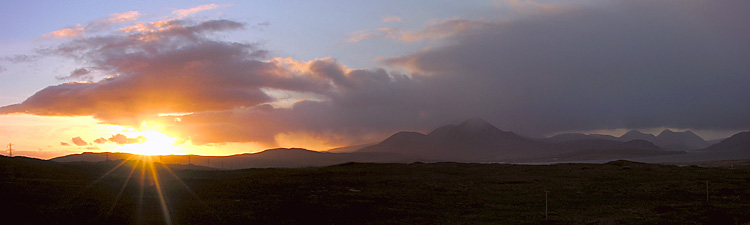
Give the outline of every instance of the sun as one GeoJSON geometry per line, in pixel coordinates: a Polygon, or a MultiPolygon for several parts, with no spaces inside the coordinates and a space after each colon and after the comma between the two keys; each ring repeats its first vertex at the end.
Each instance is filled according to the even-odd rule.
{"type": "Polygon", "coordinates": [[[144,141],[140,143],[134,144],[129,145],[128,147],[131,153],[145,155],[164,155],[175,154],[178,148],[175,145],[177,138],[170,137],[158,131],[140,131],[131,133],[134,135],[146,137],[144,141]]]}

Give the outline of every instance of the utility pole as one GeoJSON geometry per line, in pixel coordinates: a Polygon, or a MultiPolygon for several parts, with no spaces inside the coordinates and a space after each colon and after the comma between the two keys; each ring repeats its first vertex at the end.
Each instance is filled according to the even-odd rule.
{"type": "Polygon", "coordinates": [[[188,155],[188,165],[191,165],[190,157],[192,156],[188,155]]]}
{"type": "Polygon", "coordinates": [[[109,160],[109,152],[105,152],[106,161],[108,164],[109,160]]]}
{"type": "Polygon", "coordinates": [[[548,195],[549,191],[545,191],[545,220],[548,220],[548,195]]]}
{"type": "Polygon", "coordinates": [[[7,150],[9,153],[9,157],[13,157],[12,151],[12,149],[13,151],[12,146],[14,144],[10,143],[8,145],[8,150],[7,150]]]}

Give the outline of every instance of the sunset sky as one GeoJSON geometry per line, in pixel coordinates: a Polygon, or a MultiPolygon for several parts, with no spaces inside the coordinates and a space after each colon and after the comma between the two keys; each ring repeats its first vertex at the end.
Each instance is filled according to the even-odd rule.
{"type": "Polygon", "coordinates": [[[568,131],[619,135],[631,129],[657,133],[660,129],[692,130],[709,141],[750,128],[750,1],[722,0],[607,0],[535,1],[527,0],[427,1],[233,1],[213,2],[191,1],[1,1],[0,9],[0,144],[14,143],[15,154],[47,159],[72,153],[109,151],[154,154],[230,155],[280,147],[298,147],[316,150],[376,142],[399,130],[426,132],[436,127],[473,118],[483,118],[500,129],[539,138],[568,131]]]}

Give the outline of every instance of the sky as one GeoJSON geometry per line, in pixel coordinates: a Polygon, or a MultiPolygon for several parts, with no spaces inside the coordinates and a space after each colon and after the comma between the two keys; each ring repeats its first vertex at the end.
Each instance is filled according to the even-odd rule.
{"type": "Polygon", "coordinates": [[[750,129],[750,48],[749,1],[656,0],[552,1],[512,0],[432,1],[153,1],[4,1],[0,3],[0,132],[0,143],[13,143],[15,155],[48,158],[74,153],[111,151],[156,154],[232,155],[280,147],[298,147],[317,150],[376,142],[402,130],[425,132],[445,124],[454,124],[470,118],[482,118],[501,129],[536,138],[567,132],[578,132],[620,135],[631,129],[657,133],[663,129],[691,130],[708,140],[750,129]]]}

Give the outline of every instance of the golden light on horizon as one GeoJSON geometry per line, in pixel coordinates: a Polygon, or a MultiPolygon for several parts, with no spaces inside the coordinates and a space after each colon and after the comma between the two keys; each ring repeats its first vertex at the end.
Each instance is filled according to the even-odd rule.
{"type": "Polygon", "coordinates": [[[152,131],[143,131],[129,132],[129,134],[138,137],[143,137],[144,139],[141,143],[129,144],[125,147],[128,152],[141,155],[167,155],[176,154],[179,148],[175,145],[177,138],[170,137],[163,133],[156,131],[150,130],[152,131]]]}

